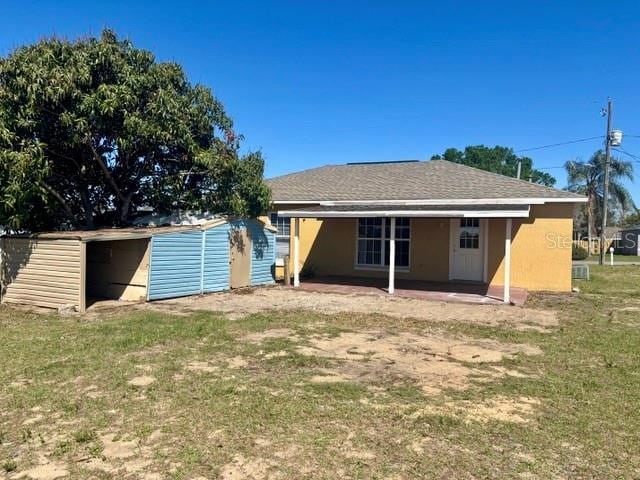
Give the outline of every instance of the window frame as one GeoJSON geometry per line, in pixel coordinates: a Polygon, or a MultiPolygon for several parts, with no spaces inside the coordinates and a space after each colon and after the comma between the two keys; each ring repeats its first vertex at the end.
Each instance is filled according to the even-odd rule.
{"type": "Polygon", "coordinates": [[[269,212],[269,220],[274,227],[275,227],[277,231],[275,237],[275,245],[274,245],[276,252],[276,266],[284,266],[284,257],[278,256],[278,240],[282,240],[286,239],[288,247],[288,255],[290,255],[291,249],[291,218],[287,217],[279,217],[277,212],[269,212]],[[278,220],[280,220],[284,223],[288,223],[289,233],[288,235],[282,234],[279,233],[278,220]],[[273,218],[275,215],[276,223],[273,222],[273,218]]]}
{"type": "MultiPolygon", "coordinates": [[[[386,235],[386,230],[387,222],[390,223],[391,217],[361,217],[355,219],[355,243],[354,270],[373,271],[389,271],[389,265],[385,265],[386,249],[386,244],[389,239],[386,235]],[[375,239],[381,242],[381,264],[363,264],[359,263],[359,241],[361,238],[359,235],[359,226],[360,220],[368,218],[379,218],[382,220],[381,229],[381,235],[380,239],[375,239]]],[[[411,266],[412,222],[410,217],[397,217],[395,218],[406,218],[409,223],[408,228],[409,234],[408,238],[404,239],[396,238],[396,250],[398,242],[406,242],[408,245],[408,266],[403,266],[395,265],[395,271],[404,272],[410,272],[411,266]]],[[[362,239],[367,239],[370,237],[362,237],[362,239]]]]}

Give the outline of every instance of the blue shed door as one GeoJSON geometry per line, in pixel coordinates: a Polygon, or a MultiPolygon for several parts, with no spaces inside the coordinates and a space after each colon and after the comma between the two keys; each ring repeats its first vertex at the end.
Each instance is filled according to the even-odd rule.
{"type": "Polygon", "coordinates": [[[251,284],[255,286],[275,283],[275,261],[276,257],[275,240],[275,233],[268,229],[266,229],[262,223],[258,221],[248,221],[247,227],[252,244],[251,284]]]}
{"type": "Polygon", "coordinates": [[[152,246],[148,298],[152,300],[198,294],[202,292],[202,257],[203,231],[192,231],[153,236],[152,241],[152,246]]]}
{"type": "Polygon", "coordinates": [[[203,287],[203,292],[212,292],[226,290],[230,289],[230,278],[229,224],[226,223],[204,231],[203,287]]]}

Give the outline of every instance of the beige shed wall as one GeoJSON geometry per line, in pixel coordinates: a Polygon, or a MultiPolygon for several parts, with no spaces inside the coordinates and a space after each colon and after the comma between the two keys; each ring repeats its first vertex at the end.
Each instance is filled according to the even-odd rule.
{"type": "Polygon", "coordinates": [[[82,308],[81,295],[82,274],[81,270],[82,258],[82,246],[80,240],[53,240],[18,238],[3,238],[2,242],[3,256],[2,262],[3,268],[3,282],[7,286],[2,298],[2,302],[33,305],[51,308],[57,308],[64,305],[73,305],[82,308]]]}

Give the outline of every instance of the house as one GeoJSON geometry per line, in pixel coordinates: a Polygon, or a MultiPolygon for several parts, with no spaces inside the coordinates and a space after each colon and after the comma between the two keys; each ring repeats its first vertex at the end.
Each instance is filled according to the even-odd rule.
{"type": "Polygon", "coordinates": [[[587,201],[583,196],[442,160],[361,163],[325,166],[274,178],[268,181],[272,190],[274,209],[270,221],[277,227],[278,265],[282,265],[284,255],[289,254],[295,285],[300,285],[301,270],[317,276],[338,277],[355,282],[364,279],[384,281],[389,293],[395,293],[395,282],[447,282],[451,285],[478,284],[498,290],[503,301],[510,301],[510,288],[564,292],[571,291],[571,253],[574,205],[587,201]]]}
{"type": "Polygon", "coordinates": [[[626,255],[640,256],[640,225],[636,225],[620,229],[619,236],[619,240],[615,244],[615,252],[619,254],[626,255]]]}
{"type": "Polygon", "coordinates": [[[258,220],[216,218],[198,225],[181,225],[41,233],[21,236],[7,236],[0,238],[0,296],[3,303],[15,303],[54,308],[73,306],[83,312],[88,302],[97,299],[110,299],[135,301],[160,299],[213,292],[248,286],[254,286],[274,283],[275,254],[275,228],[258,220]]]}

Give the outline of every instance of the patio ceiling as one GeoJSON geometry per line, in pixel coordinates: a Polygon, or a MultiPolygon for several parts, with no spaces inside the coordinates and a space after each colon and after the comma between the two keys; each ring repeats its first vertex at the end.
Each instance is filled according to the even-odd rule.
{"type": "Polygon", "coordinates": [[[464,205],[386,205],[318,205],[295,209],[278,211],[278,216],[294,218],[351,218],[374,217],[421,217],[425,218],[432,217],[513,218],[529,218],[530,205],[506,205],[486,204],[464,205]]]}

